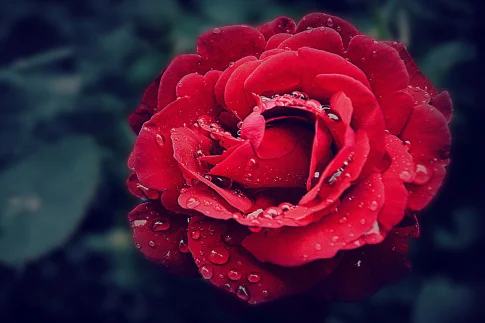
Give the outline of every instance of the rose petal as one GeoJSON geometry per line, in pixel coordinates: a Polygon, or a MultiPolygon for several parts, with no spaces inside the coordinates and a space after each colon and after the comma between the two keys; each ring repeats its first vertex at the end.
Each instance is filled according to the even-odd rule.
{"type": "Polygon", "coordinates": [[[322,209],[336,201],[345,190],[350,187],[352,182],[359,178],[363,167],[366,162],[369,151],[369,144],[367,136],[364,131],[360,130],[355,134],[355,140],[349,141],[348,145],[343,147],[335,156],[331,162],[327,166],[323,172],[317,185],[300,199],[300,204],[310,206],[310,205],[315,209],[322,209]]]}
{"type": "Polygon", "coordinates": [[[298,33],[282,42],[278,47],[284,49],[289,48],[293,50],[297,50],[303,47],[310,47],[316,49],[322,50],[333,53],[338,55],[343,56],[344,50],[341,37],[336,31],[330,28],[318,27],[319,28],[310,29],[304,32],[298,33]]]}
{"type": "Polygon", "coordinates": [[[375,173],[369,176],[366,181],[356,185],[347,193],[337,213],[331,214],[324,217],[318,222],[299,228],[283,228],[276,232],[269,234],[265,232],[253,233],[243,239],[242,245],[247,249],[261,262],[268,262],[282,266],[299,266],[317,259],[334,257],[338,251],[371,229],[384,202],[384,189],[380,174],[375,173]]]}
{"type": "Polygon", "coordinates": [[[135,134],[139,133],[144,123],[149,120],[152,116],[153,114],[150,110],[149,108],[144,105],[139,106],[134,112],[129,115],[128,120],[129,125],[132,130],[135,134]]]}
{"type": "Polygon", "coordinates": [[[302,89],[308,94],[316,99],[322,99],[322,96],[329,97],[338,92],[343,92],[352,101],[353,111],[352,125],[354,129],[361,129],[365,131],[369,139],[370,146],[370,150],[366,165],[364,167],[363,174],[369,174],[373,169],[377,163],[381,160],[385,150],[383,137],[384,129],[384,122],[381,110],[372,92],[360,83],[347,76],[341,75],[319,75],[315,77],[312,85],[302,89]]]}
{"type": "MultiPolygon", "coordinates": [[[[198,180],[213,189],[225,199],[229,203],[234,207],[240,210],[245,211],[251,207],[252,203],[246,196],[235,194],[232,190],[221,188],[204,177],[203,174],[207,171],[196,158],[196,154],[199,150],[205,155],[209,154],[212,147],[212,143],[211,140],[187,128],[176,128],[171,131],[171,137],[173,145],[173,153],[174,159],[178,162],[184,176],[190,184],[194,180],[198,180]]],[[[186,205],[181,205],[182,207],[186,208],[186,205]]]]}
{"type": "Polygon", "coordinates": [[[191,54],[183,54],[175,57],[171,62],[161,77],[158,89],[158,101],[156,110],[154,112],[160,111],[176,99],[176,85],[185,75],[196,72],[203,73],[206,71],[200,66],[201,58],[199,55],[191,54]]]}
{"type": "Polygon", "coordinates": [[[240,146],[233,153],[211,169],[209,174],[228,177],[237,182],[250,187],[298,187],[303,186],[308,175],[309,158],[311,146],[310,133],[301,127],[294,126],[292,127],[275,127],[267,129],[260,147],[260,154],[256,153],[249,142],[240,146]],[[295,129],[299,128],[299,134],[295,129]],[[279,137],[279,141],[274,139],[279,137]]]}
{"type": "Polygon", "coordinates": [[[292,37],[292,35],[287,33],[280,33],[272,36],[268,41],[265,48],[265,51],[271,50],[277,48],[281,43],[287,39],[292,37]]]}
{"type": "Polygon", "coordinates": [[[292,51],[284,51],[284,52],[274,55],[268,58],[249,75],[245,81],[244,86],[248,93],[255,93],[260,95],[268,91],[275,93],[285,93],[297,88],[300,86],[301,62],[296,52],[292,51]]]}
{"type": "Polygon", "coordinates": [[[273,36],[277,34],[284,33],[292,34],[295,32],[296,26],[295,22],[290,18],[283,16],[277,18],[270,22],[264,24],[258,27],[257,28],[265,38],[267,40],[273,36]]]}
{"type": "Polygon", "coordinates": [[[333,16],[323,13],[313,13],[308,15],[304,16],[298,24],[296,31],[298,33],[305,31],[308,28],[328,27],[336,30],[341,36],[344,45],[346,48],[348,44],[353,37],[361,33],[352,25],[346,21],[338,17],[333,16]]]}
{"type": "Polygon", "coordinates": [[[132,172],[128,179],[126,183],[129,191],[130,191],[130,193],[137,197],[141,198],[145,198],[154,200],[158,199],[160,195],[158,191],[152,190],[146,187],[141,184],[140,183],[137,176],[135,172],[132,172]]]}
{"type": "Polygon", "coordinates": [[[202,34],[198,39],[197,46],[197,51],[200,56],[216,69],[222,70],[226,68],[230,62],[234,62],[246,56],[259,56],[263,51],[266,44],[264,37],[257,29],[244,25],[236,25],[234,26],[228,26],[219,28],[215,28],[202,34]]]}
{"type": "Polygon", "coordinates": [[[449,160],[449,153],[451,141],[451,135],[445,117],[436,109],[429,105],[420,105],[415,107],[400,137],[404,141],[409,141],[411,144],[410,153],[416,160],[425,165],[431,164],[437,161],[441,163],[448,164],[449,160]]]}
{"type": "Polygon", "coordinates": [[[289,203],[281,203],[287,207],[282,211],[281,207],[261,204],[260,200],[256,199],[254,205],[250,210],[251,212],[246,214],[234,208],[215,192],[206,188],[193,188],[183,189],[178,198],[179,205],[191,210],[199,212],[208,217],[220,220],[226,220],[233,219],[242,225],[250,227],[271,228],[275,229],[285,226],[297,227],[304,226],[319,220],[324,216],[335,210],[333,206],[321,211],[313,212],[307,208],[299,206],[294,206],[289,203]]]}
{"type": "Polygon", "coordinates": [[[431,104],[433,106],[439,111],[441,112],[447,121],[448,122],[452,121],[451,120],[453,108],[452,110],[452,101],[450,95],[448,91],[443,91],[433,98],[431,104]]]}
{"type": "Polygon", "coordinates": [[[396,49],[404,63],[408,72],[410,81],[409,84],[414,87],[417,87],[424,90],[433,98],[438,94],[437,90],[434,87],[424,75],[420,72],[418,67],[413,60],[411,56],[404,45],[396,42],[383,42],[387,45],[392,47],[396,49]]]}
{"type": "Polygon", "coordinates": [[[241,139],[248,139],[254,149],[257,150],[261,144],[265,133],[265,129],[266,123],[264,118],[261,114],[257,112],[252,112],[249,116],[245,118],[241,128],[241,139]]]}
{"type": "Polygon", "coordinates": [[[421,185],[409,184],[406,185],[409,191],[408,208],[412,210],[417,211],[423,209],[433,198],[436,194],[442,183],[446,174],[445,166],[437,164],[429,168],[429,171],[434,171],[429,181],[425,185],[421,185]]]}
{"type": "Polygon", "coordinates": [[[347,56],[351,62],[360,68],[368,77],[374,92],[383,112],[386,122],[386,127],[392,134],[398,134],[408,117],[414,104],[414,102],[400,92],[409,85],[409,76],[406,67],[400,57],[398,52],[384,43],[376,41],[369,37],[361,35],[353,38],[349,45],[347,52],[347,56]],[[394,103],[401,102],[397,105],[394,103]]]}
{"type": "Polygon", "coordinates": [[[314,181],[318,180],[323,170],[328,164],[332,157],[332,151],[331,149],[332,139],[323,121],[318,118],[315,123],[315,135],[312,146],[311,161],[310,163],[309,176],[307,180],[306,185],[307,190],[310,190],[314,185],[314,181]]]}
{"type": "Polygon", "coordinates": [[[224,94],[224,97],[227,109],[233,113],[238,119],[243,120],[248,114],[252,112],[252,108],[256,105],[254,99],[247,92],[244,85],[249,76],[256,69],[261,65],[261,61],[249,61],[240,66],[232,73],[227,82],[224,94]]]}
{"type": "Polygon", "coordinates": [[[287,52],[287,51],[283,49],[276,48],[274,49],[270,49],[262,53],[259,58],[262,62],[263,61],[274,55],[282,53],[287,52]]]}
{"type": "Polygon", "coordinates": [[[394,282],[410,271],[411,265],[407,258],[408,248],[406,238],[399,235],[393,230],[382,243],[373,245],[368,245],[358,249],[345,252],[341,263],[328,278],[312,290],[312,294],[320,297],[326,300],[332,300],[355,301],[369,296],[376,292],[381,286],[394,282]]]}
{"type": "Polygon", "coordinates": [[[214,89],[215,96],[218,103],[226,108],[225,97],[225,91],[227,83],[229,79],[236,69],[245,63],[252,61],[256,61],[258,59],[253,56],[248,56],[240,59],[232,64],[226,69],[222,73],[215,86],[214,89]]]}
{"type": "Polygon", "coordinates": [[[316,282],[328,276],[338,263],[339,258],[315,262],[306,266],[298,268],[283,268],[260,263],[240,246],[240,242],[249,231],[245,228],[228,221],[224,222],[198,217],[191,220],[189,224],[189,247],[202,276],[216,286],[234,294],[243,301],[253,304],[263,303],[287,295],[304,292],[316,282]]]}
{"type": "Polygon", "coordinates": [[[183,78],[184,80],[177,90],[181,93],[187,93],[191,96],[181,97],[169,105],[152,117],[149,121],[145,123],[136,141],[134,151],[136,172],[141,183],[145,186],[159,191],[180,186],[183,183],[180,171],[177,166],[176,162],[172,157],[172,144],[169,139],[170,131],[171,128],[180,127],[186,124],[192,124],[196,122],[201,115],[217,116],[221,110],[215,103],[212,94],[214,83],[213,78],[214,74],[208,74],[203,77],[196,74],[190,74],[183,78]]]}
{"type": "Polygon", "coordinates": [[[130,222],[133,229],[133,236],[136,245],[145,256],[152,261],[164,266],[169,272],[180,275],[194,275],[196,272],[196,268],[193,263],[193,259],[188,251],[186,230],[187,226],[187,218],[182,215],[177,215],[164,209],[159,203],[149,202],[137,206],[128,216],[130,222]]]}

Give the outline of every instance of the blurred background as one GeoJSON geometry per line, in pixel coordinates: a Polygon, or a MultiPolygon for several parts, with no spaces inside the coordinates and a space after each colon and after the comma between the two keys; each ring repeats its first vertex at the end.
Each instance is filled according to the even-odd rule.
{"type": "Polygon", "coordinates": [[[484,117],[480,73],[483,45],[478,41],[483,23],[479,1],[451,0],[342,0],[336,1],[298,0],[59,0],[1,0],[0,5],[0,322],[134,322],[317,322],[334,323],[357,322],[389,322],[444,323],[485,321],[483,295],[485,291],[485,185],[482,154],[484,117]],[[313,11],[330,12],[350,20],[363,32],[379,39],[396,39],[406,44],[424,73],[440,88],[450,90],[454,101],[452,161],[445,186],[436,200],[422,215],[422,237],[412,243],[413,272],[399,283],[385,288],[369,299],[353,303],[318,304],[304,299],[250,309],[222,302],[219,293],[200,281],[171,277],[142,257],[133,244],[126,215],[138,202],[125,189],[126,161],[135,138],[127,124],[127,115],[136,108],[143,90],[175,54],[194,51],[197,34],[210,28],[233,23],[259,24],[285,14],[297,20],[313,11]]]}

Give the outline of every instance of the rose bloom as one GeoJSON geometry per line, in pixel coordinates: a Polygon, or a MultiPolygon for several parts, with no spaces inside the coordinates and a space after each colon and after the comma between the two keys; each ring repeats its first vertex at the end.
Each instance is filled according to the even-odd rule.
{"type": "Polygon", "coordinates": [[[130,126],[138,136],[128,163],[132,172],[127,183],[131,193],[146,200],[129,214],[136,245],[147,258],[180,275],[200,275],[214,285],[250,304],[257,304],[296,294],[309,293],[324,300],[354,300],[370,295],[383,285],[395,281],[410,269],[406,238],[419,236],[416,214],[432,200],[443,181],[449,161],[450,135],[448,125],[452,112],[451,98],[446,91],[440,93],[420,72],[403,45],[396,42],[378,41],[362,34],[353,26],[340,18],[315,12],[304,17],[298,24],[284,16],[256,28],[242,25],[215,28],[201,35],[197,43],[197,54],[178,55],[145,91],[140,106],[129,118],[130,126]]]}

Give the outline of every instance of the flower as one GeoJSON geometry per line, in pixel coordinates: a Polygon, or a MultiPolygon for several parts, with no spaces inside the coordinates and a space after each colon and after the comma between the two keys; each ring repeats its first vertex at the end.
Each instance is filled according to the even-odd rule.
{"type": "Polygon", "coordinates": [[[362,34],[346,21],[323,13],[314,13],[304,17],[297,25],[287,17],[278,18],[257,28],[238,26],[216,28],[201,35],[197,44],[197,53],[177,56],[144,93],[140,107],[129,117],[130,126],[138,136],[128,164],[132,172],[127,185],[134,195],[148,200],[129,214],[137,247],[150,259],[165,266],[172,272],[189,275],[197,271],[204,278],[252,305],[304,292],[328,299],[358,299],[374,292],[382,285],[394,281],[410,269],[405,238],[419,236],[416,214],[429,203],[441,185],[449,162],[451,101],[448,91],[439,93],[421,73],[402,44],[375,40],[362,34]]]}

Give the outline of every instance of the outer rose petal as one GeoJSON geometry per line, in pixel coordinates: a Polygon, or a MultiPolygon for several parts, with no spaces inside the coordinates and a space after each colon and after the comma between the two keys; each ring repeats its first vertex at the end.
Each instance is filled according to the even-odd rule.
{"type": "Polygon", "coordinates": [[[192,258],[188,252],[186,231],[187,219],[184,215],[176,215],[171,212],[166,210],[157,202],[149,202],[137,206],[128,216],[133,230],[135,244],[147,258],[166,267],[169,272],[181,275],[193,275],[196,271],[192,258]]]}
{"type": "Polygon", "coordinates": [[[401,91],[405,89],[409,82],[409,76],[405,66],[396,50],[383,43],[376,41],[369,37],[361,35],[353,38],[350,43],[346,54],[350,61],[364,71],[370,82],[374,92],[383,112],[386,122],[386,128],[393,134],[398,134],[405,123],[415,102],[408,96],[402,94],[401,91]]]}
{"type": "Polygon", "coordinates": [[[450,95],[448,91],[444,91],[442,92],[432,99],[431,105],[435,107],[438,111],[440,111],[448,122],[450,122],[452,115],[452,103],[450,95]]]}
{"type": "Polygon", "coordinates": [[[433,172],[430,179],[426,184],[422,185],[408,184],[409,196],[408,205],[409,209],[416,211],[423,209],[427,205],[429,204],[432,199],[436,194],[440,188],[446,174],[446,168],[442,165],[434,165],[427,170],[433,172]]]}
{"type": "Polygon", "coordinates": [[[450,131],[445,118],[440,112],[430,105],[420,105],[415,107],[400,137],[404,141],[411,141],[411,146],[410,153],[415,159],[426,166],[438,161],[447,164],[449,161],[449,153],[451,141],[450,131]]]}
{"type": "Polygon", "coordinates": [[[350,251],[346,251],[340,264],[325,281],[312,290],[313,294],[326,300],[340,300],[349,301],[358,300],[369,296],[377,291],[381,286],[394,282],[410,271],[411,266],[409,261],[406,256],[408,252],[408,246],[405,237],[409,235],[399,229],[394,229],[382,243],[378,244],[365,246],[361,248],[350,251]]]}
{"type": "Polygon", "coordinates": [[[129,115],[128,120],[130,127],[135,134],[139,133],[144,123],[150,119],[152,117],[153,113],[144,105],[139,106],[134,112],[129,115]]]}
{"type": "Polygon", "coordinates": [[[347,45],[354,36],[361,34],[353,25],[342,19],[338,17],[333,16],[323,13],[312,13],[302,18],[298,24],[296,32],[301,32],[309,28],[326,27],[333,28],[341,35],[344,46],[347,47],[347,45]]]}
{"type": "Polygon", "coordinates": [[[194,123],[202,116],[207,115],[216,117],[222,109],[214,104],[214,97],[210,94],[213,90],[214,82],[213,78],[215,74],[211,73],[207,73],[205,77],[195,74],[187,75],[181,85],[176,90],[182,93],[191,93],[192,95],[180,98],[172,103],[152,117],[149,121],[145,123],[135,143],[134,152],[135,168],[140,182],[145,186],[159,191],[180,186],[184,183],[176,162],[172,157],[172,144],[169,138],[171,128],[180,127],[186,124],[190,125],[194,123]],[[188,89],[198,89],[191,92],[188,89]]]}
{"type": "Polygon", "coordinates": [[[174,58],[161,77],[158,89],[158,102],[156,110],[153,112],[160,111],[176,99],[176,94],[175,90],[177,84],[185,75],[196,72],[203,74],[206,70],[200,66],[201,57],[199,55],[191,54],[179,55],[174,58]]]}
{"type": "Polygon", "coordinates": [[[198,217],[192,219],[189,224],[189,247],[201,275],[215,285],[224,289],[251,304],[256,304],[276,299],[286,295],[301,292],[309,288],[316,282],[328,276],[338,263],[339,258],[314,262],[306,266],[297,268],[285,268],[261,264],[245,250],[240,245],[240,241],[249,233],[247,229],[229,221],[224,222],[198,217]]]}
{"type": "Polygon", "coordinates": [[[201,57],[216,69],[225,69],[230,62],[234,62],[246,56],[259,56],[263,51],[266,44],[264,37],[259,31],[252,27],[244,25],[237,25],[235,26],[228,26],[219,28],[215,28],[201,35],[198,40],[197,45],[197,51],[201,57]]]}
{"type": "Polygon", "coordinates": [[[282,16],[277,18],[270,22],[264,24],[258,27],[257,26],[257,30],[261,32],[267,41],[273,36],[280,33],[286,33],[293,34],[296,29],[296,25],[294,21],[290,18],[282,16]]]}
{"type": "Polygon", "coordinates": [[[435,97],[438,93],[434,87],[424,75],[420,72],[418,67],[413,60],[411,56],[404,45],[396,42],[383,42],[390,46],[395,48],[398,52],[405,65],[409,75],[410,79],[410,85],[425,90],[431,97],[435,97]]]}
{"type": "Polygon", "coordinates": [[[254,233],[248,236],[243,240],[242,245],[252,253],[258,260],[284,266],[299,266],[317,259],[334,257],[338,251],[371,229],[384,202],[384,188],[382,184],[380,174],[372,174],[367,180],[353,187],[347,194],[337,212],[324,217],[318,222],[299,228],[285,228],[267,234],[264,232],[254,233]]]}
{"type": "Polygon", "coordinates": [[[134,173],[133,171],[127,180],[127,186],[130,193],[137,197],[141,198],[145,198],[154,200],[158,199],[160,195],[158,191],[152,190],[146,187],[139,183],[139,181],[135,172],[134,173]]]}

